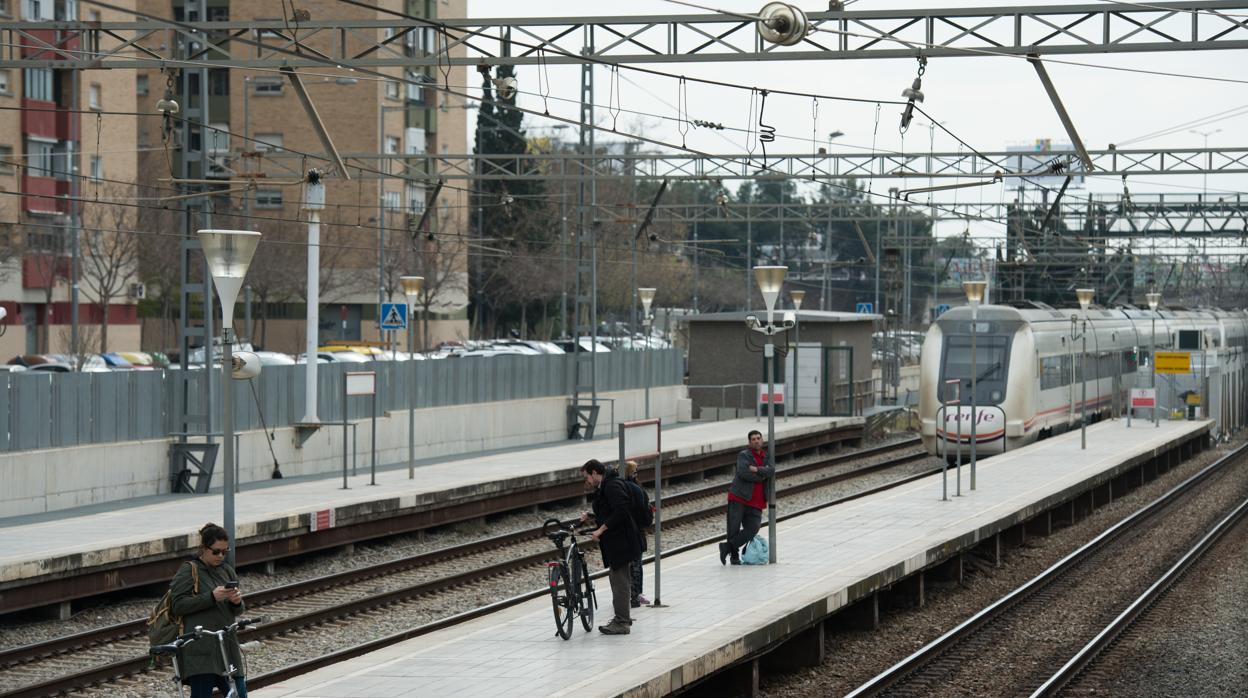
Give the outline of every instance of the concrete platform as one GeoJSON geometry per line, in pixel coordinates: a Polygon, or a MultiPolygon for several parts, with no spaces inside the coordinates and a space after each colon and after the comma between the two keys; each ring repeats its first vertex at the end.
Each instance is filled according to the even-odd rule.
{"type": "MultiPolygon", "coordinates": [[[[958,551],[992,540],[1050,508],[1091,495],[1123,475],[1158,459],[1177,464],[1178,452],[1192,453],[1205,441],[1209,422],[1172,422],[1127,428],[1122,420],[1091,426],[1086,451],[1081,451],[1077,431],[979,463],[976,492],[963,486],[964,496],[942,502],[939,476],[779,524],[778,565],[753,567],[721,566],[712,545],[664,561],[662,599],[669,607],[636,609],[631,635],[616,638],[582,631],[578,623],[569,642],[555,637],[550,600],[546,597],[252,692],[258,698],[353,698],[415,696],[659,696],[687,687],[728,668],[726,676],[749,683],[759,656],[793,665],[816,663],[822,655],[824,620],[841,609],[876,603],[877,592],[908,578],[921,595],[923,577],[914,573],[946,560],[959,563],[958,551]]],[[[607,582],[600,582],[600,617],[610,615],[607,582]]],[[[646,573],[649,594],[653,579],[646,573]]]]}
{"type": "MultiPolygon", "coordinates": [[[[585,493],[577,468],[591,457],[610,463],[618,457],[617,440],[599,439],[447,459],[417,468],[415,479],[408,479],[407,468],[378,470],[376,486],[370,486],[367,465],[348,480],[350,489],[342,489],[342,476],[294,481],[275,481],[242,489],[235,497],[237,537],[240,548],[252,541],[269,541],[272,546],[305,546],[314,512],[333,511],[335,527],[313,534],[332,542],[334,533],[354,523],[376,523],[399,516],[427,516],[432,512],[460,505],[471,513],[477,503],[503,492],[520,494],[557,482],[573,497],[585,493]],[[290,536],[306,536],[300,542],[290,536]]],[[[219,492],[206,495],[160,495],[140,503],[99,505],[86,510],[0,519],[6,542],[0,552],[0,610],[21,607],[14,604],[18,589],[52,579],[83,575],[92,570],[129,569],[127,575],[135,576],[133,564],[146,559],[164,564],[198,545],[198,530],[206,521],[223,522],[223,500],[219,492]]],[[[753,418],[720,422],[681,425],[663,429],[664,463],[673,463],[686,458],[745,447],[747,431],[758,426],[753,418]]],[[[862,424],[862,418],[805,417],[776,422],[776,440],[798,438],[862,424]]],[[[162,567],[152,579],[168,578],[162,567]]],[[[248,562],[241,548],[240,564],[248,562]]]]}

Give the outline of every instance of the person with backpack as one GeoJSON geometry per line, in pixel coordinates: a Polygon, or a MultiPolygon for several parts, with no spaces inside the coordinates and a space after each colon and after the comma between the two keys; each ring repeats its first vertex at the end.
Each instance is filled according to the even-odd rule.
{"type": "Polygon", "coordinates": [[[650,605],[650,601],[643,595],[643,556],[648,547],[645,530],[653,524],[653,513],[647,493],[636,477],[640,465],[635,461],[627,461],[625,465],[624,479],[630,490],[630,505],[633,518],[639,530],[641,542],[641,550],[630,564],[631,584],[631,608],[637,608],[644,605],[650,605]]]}
{"type": "Polygon", "coordinates": [[[733,565],[740,565],[740,550],[753,539],[761,526],[762,512],[767,506],[766,493],[766,483],[774,474],[774,467],[768,466],[761,431],[751,430],[747,435],[749,447],[739,452],[734,477],[728,492],[727,519],[727,541],[719,543],[719,557],[722,565],[730,558],[733,565]]]}
{"type": "MultiPolygon", "coordinates": [[[[586,485],[595,489],[592,511],[597,527],[591,534],[602,552],[604,566],[608,568],[614,616],[610,623],[599,627],[600,632],[609,635],[625,635],[630,633],[632,621],[630,613],[630,570],[632,561],[638,558],[642,549],[642,536],[630,510],[631,502],[629,488],[616,470],[609,470],[597,459],[589,459],[582,467],[586,485]]],[[[581,516],[582,522],[589,520],[587,512],[581,516]]]]}
{"type": "MultiPolygon", "coordinates": [[[[171,615],[179,619],[184,633],[201,625],[205,630],[216,631],[231,625],[245,609],[243,595],[238,586],[235,570],[224,561],[230,547],[228,533],[220,526],[210,523],[200,529],[200,546],[197,558],[181,566],[171,583],[171,615]]],[[[229,689],[218,643],[211,638],[188,643],[178,652],[178,665],[183,684],[191,687],[191,698],[211,698],[215,686],[224,696],[229,689]]],[[[226,651],[234,667],[239,698],[246,698],[243,657],[237,637],[230,634],[226,639],[226,651]]]]}

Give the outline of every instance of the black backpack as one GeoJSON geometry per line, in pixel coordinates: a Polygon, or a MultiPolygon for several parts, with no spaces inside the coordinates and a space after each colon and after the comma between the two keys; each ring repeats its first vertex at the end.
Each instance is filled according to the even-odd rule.
{"type": "Polygon", "coordinates": [[[629,490],[630,510],[630,515],[639,529],[646,529],[654,524],[654,514],[649,502],[648,497],[643,487],[637,482],[625,479],[624,481],[629,490]]]}

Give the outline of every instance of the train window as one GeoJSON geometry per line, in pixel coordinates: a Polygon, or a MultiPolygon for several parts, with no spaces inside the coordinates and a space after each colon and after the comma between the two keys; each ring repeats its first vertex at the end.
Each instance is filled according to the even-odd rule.
{"type": "Polygon", "coordinates": [[[1048,357],[1043,359],[1041,370],[1041,389],[1045,390],[1060,387],[1067,383],[1064,379],[1063,362],[1067,357],[1048,357]]]}
{"type": "MultiPolygon", "coordinates": [[[[1006,391],[1009,353],[1011,335],[977,335],[975,355],[976,389],[975,399],[978,404],[995,404],[1003,400],[1006,391]]],[[[946,389],[944,381],[954,379],[961,380],[961,398],[964,403],[971,399],[971,337],[967,335],[951,335],[946,338],[944,350],[941,383],[942,399],[952,399],[943,394],[946,389]]]]}

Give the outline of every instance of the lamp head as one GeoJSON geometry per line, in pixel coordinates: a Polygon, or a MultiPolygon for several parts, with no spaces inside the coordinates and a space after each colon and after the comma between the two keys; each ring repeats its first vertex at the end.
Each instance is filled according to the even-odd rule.
{"type": "Polygon", "coordinates": [[[1150,310],[1156,311],[1160,303],[1161,294],[1157,292],[1150,292],[1146,294],[1147,302],[1150,310]]]}
{"type": "Polygon", "coordinates": [[[425,280],[423,276],[403,276],[399,279],[404,295],[410,299],[420,295],[422,293],[425,280]]]}
{"type": "Polygon", "coordinates": [[[257,377],[261,373],[262,365],[257,354],[247,351],[240,351],[232,354],[231,377],[237,380],[245,380],[257,377]]]}
{"type": "Polygon", "coordinates": [[[793,305],[796,310],[800,310],[802,304],[806,293],[804,290],[792,290],[790,293],[793,305]]]}
{"type": "Polygon", "coordinates": [[[637,290],[639,299],[643,306],[644,313],[645,317],[649,318],[650,309],[656,293],[657,289],[650,287],[639,287],[637,290]]]}
{"type": "Polygon", "coordinates": [[[754,271],[756,280],[768,310],[769,315],[773,312],[787,272],[787,266],[755,266],[754,271]]]}
{"type": "Polygon", "coordinates": [[[750,314],[746,316],[745,321],[747,328],[752,329],[757,329],[760,325],[758,318],[754,314],[750,314]]]}
{"type": "Polygon", "coordinates": [[[260,240],[261,234],[254,231],[207,229],[196,232],[206,259],[222,306],[223,329],[232,329],[234,305],[251,261],[260,240]]]}
{"type": "Polygon", "coordinates": [[[977,280],[973,281],[963,281],[963,289],[968,302],[973,306],[978,306],[983,299],[987,282],[982,280],[977,280]]]}
{"type": "Polygon", "coordinates": [[[1094,289],[1081,288],[1076,290],[1077,299],[1081,308],[1086,312],[1094,297],[1095,293],[1094,289]]]}

